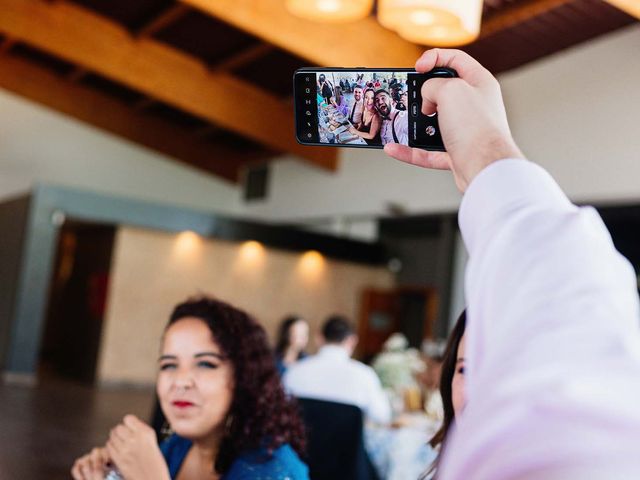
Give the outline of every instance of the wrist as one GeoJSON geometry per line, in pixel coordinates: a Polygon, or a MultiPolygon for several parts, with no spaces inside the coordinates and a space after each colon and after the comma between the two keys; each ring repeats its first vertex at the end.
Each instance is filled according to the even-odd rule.
{"type": "Polygon", "coordinates": [[[465,178],[467,185],[485,168],[496,161],[507,159],[527,159],[525,157],[510,135],[496,135],[492,136],[485,136],[483,140],[475,145],[482,145],[482,147],[475,156],[475,160],[469,163],[469,169],[466,173],[465,178]]]}

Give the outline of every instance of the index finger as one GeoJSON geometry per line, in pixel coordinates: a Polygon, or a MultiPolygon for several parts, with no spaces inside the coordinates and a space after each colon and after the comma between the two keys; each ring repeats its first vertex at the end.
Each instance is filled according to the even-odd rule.
{"type": "Polygon", "coordinates": [[[146,423],[143,422],[134,415],[130,414],[127,414],[123,419],[123,424],[131,430],[136,430],[140,428],[140,427],[147,426],[146,423]]]}
{"type": "Polygon", "coordinates": [[[419,72],[426,72],[436,67],[448,67],[454,69],[458,73],[459,77],[471,84],[480,84],[486,75],[492,75],[480,63],[464,51],[453,49],[447,49],[433,48],[425,52],[416,62],[415,69],[419,72]]]}

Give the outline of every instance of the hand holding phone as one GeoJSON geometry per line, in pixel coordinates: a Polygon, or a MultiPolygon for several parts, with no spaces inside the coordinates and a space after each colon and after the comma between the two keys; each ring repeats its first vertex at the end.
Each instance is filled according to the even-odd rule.
{"type": "Polygon", "coordinates": [[[412,147],[438,151],[445,150],[436,115],[423,115],[421,87],[430,78],[449,78],[457,76],[455,70],[448,68],[436,68],[423,74],[409,69],[327,68],[320,69],[303,68],[294,73],[294,98],[296,118],[296,138],[301,144],[323,146],[342,146],[366,148],[382,148],[387,144],[395,143],[412,147]]]}
{"type": "Polygon", "coordinates": [[[438,79],[425,83],[422,89],[424,96],[423,111],[429,112],[437,107],[440,124],[448,149],[447,153],[431,152],[400,145],[389,145],[385,147],[385,152],[396,159],[426,168],[451,169],[458,188],[464,192],[467,186],[480,171],[494,161],[507,158],[525,158],[517,146],[511,134],[498,82],[489,71],[464,51],[449,49],[433,49],[424,53],[416,64],[416,71],[430,71],[435,67],[446,65],[451,67],[459,73],[459,79],[450,82],[438,79]]]}

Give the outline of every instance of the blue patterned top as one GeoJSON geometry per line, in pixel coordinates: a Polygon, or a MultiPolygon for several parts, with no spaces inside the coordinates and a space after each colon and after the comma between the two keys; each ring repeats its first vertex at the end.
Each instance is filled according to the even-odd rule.
{"type": "MultiPolygon", "coordinates": [[[[295,452],[289,445],[285,444],[274,451],[272,457],[267,457],[265,451],[259,450],[248,452],[241,455],[235,460],[227,473],[223,476],[223,480],[309,480],[308,469],[295,452]]],[[[169,468],[171,479],[176,479],[183,462],[192,445],[191,441],[174,434],[163,442],[160,447],[169,468]]]]}

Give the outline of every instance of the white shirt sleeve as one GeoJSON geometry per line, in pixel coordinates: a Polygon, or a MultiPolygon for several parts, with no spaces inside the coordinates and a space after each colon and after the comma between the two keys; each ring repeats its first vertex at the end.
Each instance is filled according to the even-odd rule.
{"type": "Polygon", "coordinates": [[[640,323],[636,277],[630,264],[615,250],[609,234],[594,208],[579,208],[572,204],[545,170],[525,160],[502,160],[487,167],[473,180],[464,197],[459,214],[460,227],[470,256],[465,282],[468,306],[466,354],[467,405],[446,446],[439,478],[446,479],[624,479],[640,478],[640,323]]]}

